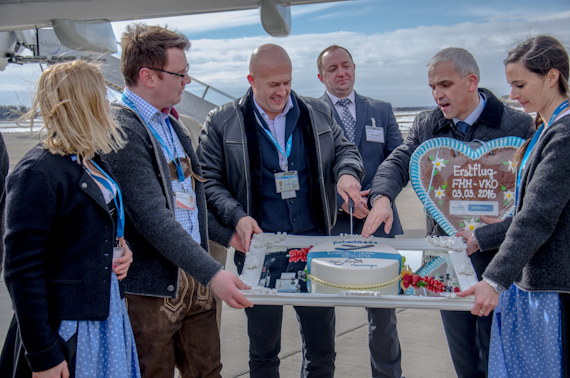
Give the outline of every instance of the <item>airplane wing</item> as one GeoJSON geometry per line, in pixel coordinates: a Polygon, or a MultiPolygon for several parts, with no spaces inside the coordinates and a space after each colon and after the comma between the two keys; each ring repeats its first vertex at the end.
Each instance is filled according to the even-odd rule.
{"type": "Polygon", "coordinates": [[[291,5],[300,5],[341,1],[346,0],[290,0],[286,2],[279,0],[0,0],[0,71],[10,63],[29,63],[43,60],[39,53],[39,32],[43,28],[52,27],[60,43],[71,50],[94,54],[105,54],[117,52],[117,45],[111,22],[118,21],[142,19],[259,8],[262,26],[269,35],[276,37],[288,36],[291,31],[291,5]],[[34,58],[30,59],[18,55],[25,47],[34,52],[34,58]]]}
{"type": "Polygon", "coordinates": [[[76,20],[98,20],[117,21],[186,15],[236,10],[255,9],[264,3],[272,3],[279,7],[286,7],[293,5],[311,4],[338,1],[342,0],[292,0],[288,1],[268,0],[142,0],[0,0],[0,32],[47,27],[51,27],[53,19],[76,20]]]}

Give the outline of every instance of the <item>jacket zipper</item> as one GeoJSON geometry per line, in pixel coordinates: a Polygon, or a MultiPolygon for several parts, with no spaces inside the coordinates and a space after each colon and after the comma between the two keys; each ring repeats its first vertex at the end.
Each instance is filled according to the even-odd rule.
{"type": "Polygon", "coordinates": [[[242,150],[244,165],[245,170],[244,175],[246,183],[246,204],[247,214],[251,216],[250,201],[249,175],[250,170],[249,169],[245,151],[246,151],[247,147],[247,140],[245,136],[245,126],[243,123],[243,119],[242,114],[236,103],[236,113],[240,126],[242,134],[243,146],[242,150]]]}
{"type": "Polygon", "coordinates": [[[314,117],[314,112],[312,106],[306,104],[309,110],[311,121],[311,127],[315,137],[316,141],[319,175],[321,182],[321,191],[323,195],[322,201],[325,208],[326,216],[327,234],[330,235],[330,231],[332,227],[330,220],[330,212],[329,205],[327,199],[327,193],[324,186],[324,179],[322,171],[322,166],[321,151],[319,135],[317,132],[314,117]]]}

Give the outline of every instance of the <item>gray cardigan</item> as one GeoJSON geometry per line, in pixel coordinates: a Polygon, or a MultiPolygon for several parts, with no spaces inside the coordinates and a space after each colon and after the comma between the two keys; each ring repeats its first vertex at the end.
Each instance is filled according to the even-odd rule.
{"type": "MultiPolygon", "coordinates": [[[[110,166],[123,192],[126,217],[125,237],[133,252],[133,262],[124,283],[126,293],[164,297],[176,297],[178,289],[178,279],[179,267],[188,273],[204,286],[208,285],[215,275],[223,266],[208,255],[208,238],[224,246],[228,246],[234,231],[221,225],[206,207],[204,184],[197,181],[195,189],[200,223],[201,244],[198,244],[176,220],[174,214],[173,194],[168,166],[159,143],[138,115],[128,107],[113,103],[111,113],[126,133],[127,145],[116,153],[105,155],[104,159],[110,166]]],[[[174,117],[170,117],[170,122],[192,163],[192,168],[195,173],[203,175],[189,136],[174,117]]]]}
{"type": "Polygon", "coordinates": [[[521,175],[521,199],[515,216],[504,221],[477,229],[475,235],[483,251],[494,248],[500,244],[499,251],[482,275],[507,288],[513,283],[527,291],[570,292],[570,114],[557,121],[544,131],[534,148],[521,175]]]}

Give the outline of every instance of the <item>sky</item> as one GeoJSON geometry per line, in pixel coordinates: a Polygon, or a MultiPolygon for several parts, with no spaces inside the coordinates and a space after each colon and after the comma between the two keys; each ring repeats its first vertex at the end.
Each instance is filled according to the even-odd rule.
{"type": "MultiPolygon", "coordinates": [[[[316,58],[323,49],[332,44],[338,44],[348,49],[353,56],[356,67],[355,89],[360,94],[390,102],[394,107],[435,106],[427,80],[427,64],[434,54],[446,47],[461,47],[470,51],[479,63],[481,74],[480,86],[490,89],[498,96],[509,94],[510,88],[505,78],[503,63],[508,51],[527,38],[542,34],[555,35],[570,51],[570,0],[524,0],[514,1],[481,0],[475,1],[453,0],[428,1],[422,0],[354,0],[292,7],[292,34],[283,38],[270,37],[262,28],[258,10],[250,10],[142,20],[150,24],[167,25],[184,33],[193,43],[188,55],[190,75],[235,97],[241,96],[248,90],[247,76],[250,55],[256,47],[265,43],[274,43],[283,46],[291,57],[293,68],[292,88],[301,95],[319,97],[324,93],[324,86],[317,77],[316,58]]],[[[0,105],[30,105],[36,80],[42,72],[38,64],[19,65],[10,64],[0,75],[0,105]]],[[[118,40],[129,22],[114,22],[113,29],[118,40]]],[[[226,98],[209,91],[206,99],[217,104],[228,102],[226,98]]],[[[190,92],[202,94],[204,87],[192,82],[187,88],[190,92]]]]}

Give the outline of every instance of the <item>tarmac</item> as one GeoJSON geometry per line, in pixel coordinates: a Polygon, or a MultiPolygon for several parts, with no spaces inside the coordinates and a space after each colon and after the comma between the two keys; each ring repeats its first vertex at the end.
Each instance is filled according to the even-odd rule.
{"type": "MultiPolygon", "coordinates": [[[[398,329],[401,346],[403,375],[407,378],[425,378],[430,377],[447,378],[456,377],[438,310],[397,309],[398,329]]],[[[367,315],[364,308],[336,307],[336,377],[366,378],[371,376],[369,361],[367,315]]],[[[246,330],[246,317],[244,311],[233,309],[224,304],[222,315],[221,338],[221,351],[223,367],[222,376],[226,378],[248,378],[248,347],[249,343],[246,330]]],[[[301,356],[301,340],[295,313],[291,306],[284,306],[280,374],[282,378],[295,378],[300,376],[301,356]]],[[[409,184],[396,199],[396,204],[404,230],[403,238],[416,238],[425,236],[425,218],[422,205],[409,184]]],[[[4,137],[10,158],[10,170],[14,167],[24,154],[38,142],[38,134],[22,133],[5,133],[4,137]]],[[[13,314],[10,298],[2,277],[0,277],[0,341],[4,339],[13,314]]],[[[233,251],[229,249],[226,268],[236,274],[233,260],[233,251]]]]}

